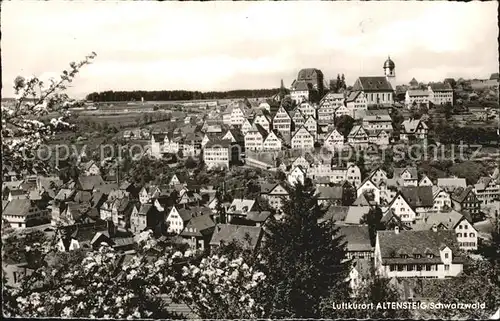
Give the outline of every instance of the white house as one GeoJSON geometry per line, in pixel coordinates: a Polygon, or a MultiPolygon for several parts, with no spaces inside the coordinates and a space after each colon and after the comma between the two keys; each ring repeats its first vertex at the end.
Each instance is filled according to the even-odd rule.
{"type": "Polygon", "coordinates": [[[14,229],[22,229],[30,226],[34,222],[38,220],[42,220],[49,219],[49,210],[39,206],[38,207],[35,203],[28,199],[14,199],[9,201],[2,211],[2,218],[4,221],[5,226],[9,226],[14,229]]]}
{"type": "Polygon", "coordinates": [[[313,149],[314,147],[314,137],[304,126],[295,132],[291,139],[291,145],[292,149],[300,149],[304,150],[313,149]]]}
{"type": "Polygon", "coordinates": [[[428,131],[428,127],[421,119],[415,120],[417,119],[409,119],[404,121],[401,125],[400,138],[403,141],[408,141],[412,139],[423,140],[427,140],[428,131]]]}
{"type": "Polygon", "coordinates": [[[381,146],[386,146],[390,144],[390,134],[383,130],[374,130],[372,131],[365,131],[368,133],[368,137],[369,143],[370,143],[381,146]]]}
{"type": "Polygon", "coordinates": [[[344,107],[343,105],[336,108],[334,114],[336,119],[337,118],[338,118],[345,115],[352,117],[353,117],[353,115],[350,109],[348,109],[345,105],[344,107]]]}
{"type": "Polygon", "coordinates": [[[405,104],[410,110],[414,104],[417,106],[424,105],[428,107],[429,105],[429,91],[425,90],[420,90],[416,89],[414,90],[407,90],[405,96],[405,104]]]}
{"type": "Polygon", "coordinates": [[[243,102],[240,102],[236,104],[238,105],[234,105],[230,107],[231,117],[231,125],[236,126],[241,126],[243,123],[247,115],[246,114],[245,106],[244,106],[243,102]]]}
{"type": "Polygon", "coordinates": [[[402,186],[417,186],[418,182],[418,175],[417,168],[415,167],[407,167],[405,168],[394,168],[393,176],[396,180],[400,181],[402,186]]]}
{"type": "Polygon", "coordinates": [[[411,207],[409,202],[405,198],[402,193],[398,192],[396,196],[388,206],[386,211],[392,211],[394,215],[400,218],[401,222],[409,226],[416,220],[416,214],[415,210],[411,207]]]}
{"type": "Polygon", "coordinates": [[[244,137],[245,143],[245,149],[248,150],[255,151],[259,151],[263,149],[264,140],[265,140],[268,134],[268,133],[261,125],[254,123],[254,124],[251,129],[246,133],[244,137]]]}
{"type": "Polygon", "coordinates": [[[366,178],[360,185],[357,189],[357,197],[362,196],[360,195],[369,193],[373,195],[373,200],[378,204],[380,204],[380,190],[378,186],[369,178],[366,178]]]}
{"type": "Polygon", "coordinates": [[[173,206],[168,213],[166,218],[165,220],[168,225],[167,233],[168,232],[173,233],[180,234],[183,229],[184,229],[184,225],[186,221],[180,214],[178,209],[174,206],[173,206]]]}
{"type": "Polygon", "coordinates": [[[366,111],[368,107],[368,103],[366,98],[363,92],[361,91],[354,91],[350,92],[345,101],[346,101],[346,106],[350,113],[354,118],[358,118],[366,111]]]}
{"type": "Polygon", "coordinates": [[[228,140],[222,140],[218,141],[214,141],[208,142],[205,146],[203,153],[203,159],[208,169],[215,168],[221,168],[219,167],[229,168],[230,164],[229,164],[231,157],[231,142],[228,140]]]}
{"type": "Polygon", "coordinates": [[[273,129],[278,131],[283,135],[288,138],[291,134],[291,128],[292,120],[289,114],[285,109],[283,106],[280,106],[273,118],[273,129]]]}
{"type": "Polygon", "coordinates": [[[412,226],[412,230],[429,230],[435,227],[438,229],[442,229],[454,231],[456,234],[458,245],[461,250],[476,250],[478,245],[478,233],[471,222],[469,222],[465,216],[454,210],[447,210],[447,211],[432,213],[427,213],[422,220],[422,221],[412,226]]]}
{"type": "Polygon", "coordinates": [[[304,126],[314,138],[315,141],[317,137],[317,122],[314,116],[308,116],[307,120],[305,121],[304,126]]]}
{"type": "Polygon", "coordinates": [[[496,200],[500,199],[500,186],[498,178],[486,177],[480,177],[475,185],[473,190],[476,195],[482,206],[490,204],[496,200]]]}
{"type": "Polygon", "coordinates": [[[292,118],[295,130],[297,130],[305,124],[306,118],[304,114],[297,108],[296,108],[290,112],[290,115],[292,118]]]}
{"type": "Polygon", "coordinates": [[[289,194],[287,190],[280,184],[276,183],[277,184],[261,184],[261,196],[269,202],[269,205],[277,211],[281,211],[283,204],[283,198],[287,198],[289,194]]]}
{"type": "Polygon", "coordinates": [[[335,109],[339,107],[329,102],[320,102],[319,108],[317,110],[318,118],[318,122],[322,124],[333,124],[334,120],[334,115],[335,109]]]}
{"type": "Polygon", "coordinates": [[[382,114],[376,113],[378,114],[368,114],[363,118],[363,122],[362,125],[365,130],[372,131],[378,131],[382,130],[387,132],[388,133],[392,133],[393,131],[392,120],[389,114],[382,114]]]}
{"type": "Polygon", "coordinates": [[[359,125],[355,125],[351,130],[349,134],[348,133],[347,141],[350,145],[362,148],[366,148],[368,145],[369,141],[369,137],[367,133],[363,128],[363,127],[359,125]]]}
{"type": "Polygon", "coordinates": [[[376,184],[377,186],[382,182],[388,181],[387,180],[387,175],[386,171],[385,171],[379,167],[375,168],[377,169],[371,170],[373,171],[369,173],[368,176],[372,182],[376,184]]]}
{"type": "Polygon", "coordinates": [[[278,151],[282,150],[283,145],[282,141],[281,136],[278,132],[271,131],[266,137],[263,143],[263,150],[266,151],[278,151]]]}
{"type": "Polygon", "coordinates": [[[344,144],[344,137],[341,133],[340,134],[336,128],[333,128],[327,135],[324,141],[324,147],[331,151],[338,150],[342,148],[344,144]]]}
{"type": "Polygon", "coordinates": [[[454,231],[437,229],[417,231],[400,231],[397,226],[394,231],[377,231],[374,261],[376,273],[383,277],[391,278],[395,277],[400,278],[406,277],[417,278],[445,278],[457,276],[463,271],[464,258],[459,256],[457,239],[454,231]]]}
{"type": "Polygon", "coordinates": [[[294,84],[291,89],[290,94],[292,100],[294,101],[298,104],[305,101],[309,101],[310,96],[310,92],[311,92],[313,88],[307,82],[301,81],[295,81],[294,84]]]}
{"type": "Polygon", "coordinates": [[[446,208],[451,208],[452,204],[450,194],[443,189],[439,187],[435,186],[432,187],[434,204],[433,206],[433,210],[437,211],[441,211],[446,208]]]}
{"type": "Polygon", "coordinates": [[[272,129],[271,122],[270,114],[265,110],[258,110],[255,115],[255,117],[253,123],[254,124],[258,124],[268,132],[272,129]]]}
{"type": "Polygon", "coordinates": [[[302,183],[303,184],[305,180],[306,174],[306,173],[302,167],[301,166],[297,166],[293,168],[287,176],[287,179],[290,185],[294,185],[298,182],[302,183]]]}
{"type": "Polygon", "coordinates": [[[428,85],[429,97],[429,99],[433,104],[438,105],[449,103],[453,105],[453,90],[449,84],[447,83],[444,84],[440,83],[432,83],[428,85]]]}
{"type": "Polygon", "coordinates": [[[250,120],[246,119],[245,119],[241,127],[241,131],[244,136],[248,131],[250,131],[252,128],[252,124],[250,120]]]}
{"type": "Polygon", "coordinates": [[[418,184],[418,186],[434,186],[434,185],[430,179],[424,174],[418,184]]]}
{"type": "Polygon", "coordinates": [[[303,115],[307,118],[310,116],[316,117],[316,110],[313,105],[308,102],[303,102],[298,106],[298,110],[300,110],[303,115]]]}

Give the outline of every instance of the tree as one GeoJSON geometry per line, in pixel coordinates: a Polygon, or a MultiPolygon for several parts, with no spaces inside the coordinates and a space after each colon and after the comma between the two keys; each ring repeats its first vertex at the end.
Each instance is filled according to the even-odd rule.
{"type": "Polygon", "coordinates": [[[472,302],[485,303],[485,309],[445,309],[430,311],[432,317],[438,316],[444,319],[488,319],[497,311],[500,300],[500,275],[498,267],[485,260],[470,259],[468,264],[464,266],[464,270],[462,275],[450,279],[440,285],[435,296],[437,301],[446,304],[472,302]]]}
{"type": "MultiPolygon", "coordinates": [[[[368,302],[373,303],[375,307],[378,303],[388,302],[396,302],[401,301],[401,297],[397,288],[390,283],[391,279],[381,277],[372,271],[370,279],[362,285],[355,300],[359,303],[364,303],[368,302]]],[[[370,309],[368,310],[358,310],[356,314],[356,318],[361,319],[402,319],[411,318],[411,311],[403,309],[400,310],[396,309],[370,309]]]]}
{"type": "MultiPolygon", "coordinates": [[[[4,315],[11,317],[54,317],[127,318],[179,318],[168,310],[169,303],[163,298],[170,298],[176,303],[185,303],[195,312],[206,318],[237,318],[236,311],[245,312],[245,316],[250,318],[261,317],[262,308],[256,302],[254,293],[266,276],[254,268],[250,268],[241,258],[230,260],[223,256],[214,256],[203,259],[188,250],[183,253],[179,251],[179,246],[169,240],[156,239],[152,237],[152,232],[144,232],[139,236],[137,253],[130,256],[130,260],[124,261],[123,256],[107,246],[103,246],[98,250],[89,252],[81,261],[75,260],[75,264],[56,265],[52,268],[44,267],[35,269],[29,278],[23,278],[19,289],[4,288],[3,297],[4,315]]],[[[43,253],[49,253],[55,250],[45,243],[39,250],[43,253]]]]}
{"type": "Polygon", "coordinates": [[[188,169],[193,169],[197,167],[197,164],[195,160],[190,156],[186,159],[185,163],[185,167],[188,169]]]}
{"type": "Polygon", "coordinates": [[[377,205],[377,207],[370,209],[368,213],[363,216],[360,221],[360,224],[367,224],[368,226],[371,244],[374,248],[376,241],[376,239],[377,231],[386,229],[381,221],[383,216],[382,211],[377,205]]]}
{"type": "Polygon", "coordinates": [[[346,90],[347,88],[347,87],[344,74],[342,74],[341,79],[341,89],[346,90]]]}
{"type": "Polygon", "coordinates": [[[342,201],[342,205],[345,206],[351,206],[355,201],[357,197],[356,193],[356,189],[350,182],[346,181],[343,185],[342,201]]]}
{"type": "Polygon", "coordinates": [[[353,127],[354,125],[354,119],[351,117],[347,115],[343,115],[335,119],[335,126],[340,133],[345,137],[347,137],[347,136],[353,127]]]}
{"type": "Polygon", "coordinates": [[[216,204],[215,208],[218,218],[218,222],[221,223],[227,223],[226,220],[226,212],[224,204],[224,197],[222,188],[218,188],[215,195],[216,204]]]}
{"type": "MultiPolygon", "coordinates": [[[[48,162],[37,158],[36,153],[39,147],[58,131],[71,127],[66,121],[69,115],[69,108],[78,102],[72,100],[64,92],[68,84],[72,82],[81,68],[90,63],[97,55],[93,52],[78,63],[72,62],[69,69],[62,72],[59,79],[52,78],[46,81],[33,77],[26,78],[19,76],[14,80],[14,86],[16,97],[14,104],[2,103],[2,132],[2,160],[4,165],[8,165],[16,171],[21,172],[26,169],[30,171],[36,168],[38,173],[48,172],[48,162]],[[59,118],[53,118],[48,121],[43,121],[48,115],[54,113],[58,114],[59,118]]],[[[3,165],[3,172],[8,168],[3,165]]]]}
{"type": "Polygon", "coordinates": [[[28,258],[31,264],[41,261],[41,256],[33,256],[36,252],[32,251],[30,252],[31,248],[36,248],[36,246],[47,242],[47,237],[42,231],[32,231],[21,234],[13,233],[9,235],[4,234],[2,238],[2,261],[17,264],[27,262],[28,258]]]}
{"type": "Polygon", "coordinates": [[[348,287],[345,281],[349,269],[348,264],[342,262],[345,256],[345,244],[338,234],[338,228],[331,222],[318,223],[319,219],[325,215],[326,209],[319,205],[315,189],[310,180],[306,180],[304,185],[299,183],[291,189],[288,200],[284,200],[283,210],[285,217],[283,221],[271,221],[268,227],[269,234],[260,254],[259,269],[266,274],[267,280],[263,285],[259,296],[265,309],[267,318],[317,318],[321,317],[322,302],[335,292],[339,301],[348,296],[348,287]]]}
{"type": "Polygon", "coordinates": [[[341,79],[340,74],[338,74],[336,80],[336,86],[335,91],[338,92],[339,92],[340,88],[342,88],[342,83],[341,79]]]}

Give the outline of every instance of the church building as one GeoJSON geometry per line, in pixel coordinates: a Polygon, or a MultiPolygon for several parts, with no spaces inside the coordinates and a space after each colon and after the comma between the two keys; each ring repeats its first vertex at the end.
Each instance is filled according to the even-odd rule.
{"type": "Polygon", "coordinates": [[[366,98],[368,106],[372,105],[376,105],[384,107],[391,107],[394,101],[394,91],[396,87],[396,82],[395,63],[388,57],[383,66],[384,76],[359,77],[354,84],[353,91],[361,91],[366,98]]]}

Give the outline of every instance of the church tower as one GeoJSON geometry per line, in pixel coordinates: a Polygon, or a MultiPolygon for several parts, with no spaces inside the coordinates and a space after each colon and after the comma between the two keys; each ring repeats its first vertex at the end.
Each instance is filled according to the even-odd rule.
{"type": "Polygon", "coordinates": [[[390,58],[390,56],[388,56],[388,58],[385,62],[383,66],[384,72],[384,74],[389,83],[392,85],[394,91],[396,88],[396,82],[395,64],[390,58]]]}

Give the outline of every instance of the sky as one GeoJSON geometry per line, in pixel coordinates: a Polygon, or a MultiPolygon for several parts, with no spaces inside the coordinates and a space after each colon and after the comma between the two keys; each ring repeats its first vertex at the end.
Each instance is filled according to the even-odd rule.
{"type": "Polygon", "coordinates": [[[67,92],[76,97],[83,97],[88,93],[109,90],[198,90],[203,91],[241,89],[278,88],[282,79],[288,88],[301,68],[317,68],[322,70],[326,79],[336,78],[338,73],[344,73],[348,84],[353,84],[358,76],[383,76],[383,64],[389,54],[395,65],[398,84],[408,83],[414,76],[419,82],[440,81],[447,77],[486,78],[499,70],[498,47],[497,1],[468,3],[432,1],[332,2],[296,1],[290,2],[115,2],[11,1],[1,3],[2,59],[2,97],[13,96],[12,81],[17,75],[36,75],[44,79],[60,72],[72,61],[77,61],[93,51],[97,53],[95,61],[81,71],[67,92]]]}

